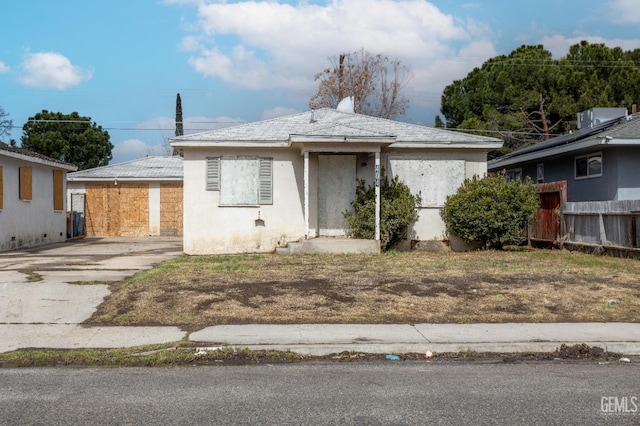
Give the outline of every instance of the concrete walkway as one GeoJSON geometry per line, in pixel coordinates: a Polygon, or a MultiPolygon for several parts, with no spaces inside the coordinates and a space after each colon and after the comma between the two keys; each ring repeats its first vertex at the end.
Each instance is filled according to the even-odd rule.
{"type": "Polygon", "coordinates": [[[302,325],[224,325],[208,327],[196,332],[189,334],[176,327],[85,327],[75,324],[0,324],[0,353],[25,348],[57,348],[61,349],[129,347],[147,344],[176,342],[185,339],[196,342],[201,346],[234,346],[255,349],[289,350],[303,354],[324,355],[346,351],[353,351],[370,353],[449,352],[469,351],[502,353],[523,352],[552,352],[564,343],[570,345],[583,343],[626,355],[640,355],[640,324],[630,323],[568,323],[534,324],[511,323],[507,324],[449,324],[377,325],[369,324],[347,325],[306,324],[302,325]]]}
{"type": "Polygon", "coordinates": [[[25,348],[105,348],[128,347],[156,343],[169,343],[187,339],[204,346],[235,346],[256,349],[290,350],[306,354],[321,355],[350,351],[374,353],[439,352],[475,351],[480,352],[552,352],[563,343],[571,345],[583,343],[628,355],[640,355],[640,323],[460,324],[373,325],[369,324],[343,325],[310,324],[300,325],[224,325],[209,327],[189,334],[176,327],[87,327],[80,324],[88,319],[109,292],[107,284],[133,275],[180,254],[182,250],[180,238],[95,238],[13,252],[0,253],[0,353],[25,348]]]}

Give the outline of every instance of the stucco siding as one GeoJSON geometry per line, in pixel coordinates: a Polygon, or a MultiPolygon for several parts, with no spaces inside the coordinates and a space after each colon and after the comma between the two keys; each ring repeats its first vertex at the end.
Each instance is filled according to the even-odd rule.
{"type": "MultiPolygon", "coordinates": [[[[66,207],[62,210],[54,210],[53,189],[53,167],[46,165],[14,158],[1,156],[0,163],[2,167],[3,201],[0,213],[0,251],[4,251],[30,247],[45,244],[62,242],[66,241],[66,207]],[[19,200],[19,194],[20,181],[19,176],[19,171],[20,167],[31,167],[31,200],[19,200]]],[[[67,180],[63,178],[63,186],[67,180]]]]}
{"type": "Polygon", "coordinates": [[[184,253],[189,254],[204,254],[262,252],[271,252],[280,244],[304,238],[304,219],[303,158],[297,150],[253,150],[250,154],[273,159],[273,205],[233,206],[220,206],[220,191],[206,191],[206,157],[221,156],[248,155],[246,150],[238,149],[225,149],[204,151],[195,149],[184,152],[184,253]]]}

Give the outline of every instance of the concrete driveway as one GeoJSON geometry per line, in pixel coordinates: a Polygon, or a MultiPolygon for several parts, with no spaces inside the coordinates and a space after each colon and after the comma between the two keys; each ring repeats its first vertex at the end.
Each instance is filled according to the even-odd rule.
{"type": "Polygon", "coordinates": [[[90,238],[24,250],[0,253],[0,324],[78,324],[88,319],[109,292],[108,283],[124,279],[182,253],[182,239],[158,237],[130,238],[90,238]]]}

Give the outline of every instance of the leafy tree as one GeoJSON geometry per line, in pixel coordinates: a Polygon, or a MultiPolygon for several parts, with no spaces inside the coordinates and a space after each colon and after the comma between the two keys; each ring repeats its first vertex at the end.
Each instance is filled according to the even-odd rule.
{"type": "Polygon", "coordinates": [[[55,113],[44,110],[30,118],[23,127],[22,147],[56,159],[68,162],[77,166],[81,170],[107,165],[112,158],[111,152],[113,147],[110,141],[109,133],[96,123],[92,123],[90,117],[82,117],[76,112],[69,114],[55,113]]]}
{"type": "Polygon", "coordinates": [[[490,175],[481,179],[475,176],[471,179],[466,179],[456,193],[447,197],[445,204],[440,213],[447,227],[448,232],[452,233],[465,240],[480,242],[483,248],[502,249],[506,243],[519,243],[525,240],[523,232],[525,228],[530,222],[539,205],[539,196],[534,185],[528,176],[524,181],[514,180],[509,182],[501,175],[490,175]]]}
{"type": "MultiPolygon", "coordinates": [[[[400,181],[397,175],[392,179],[388,179],[384,168],[382,168],[380,180],[380,234],[382,250],[386,251],[402,240],[406,239],[409,225],[416,221],[418,217],[416,207],[420,205],[421,201],[420,195],[412,195],[407,185],[400,181]]],[[[356,198],[352,203],[353,211],[348,211],[343,213],[350,227],[351,234],[356,238],[371,239],[375,237],[375,186],[365,186],[365,181],[359,179],[356,188],[356,198]]]]}
{"type": "Polygon", "coordinates": [[[393,119],[403,115],[408,107],[409,101],[403,93],[412,76],[410,68],[404,65],[398,60],[389,58],[380,54],[374,55],[362,49],[357,51],[330,58],[331,66],[315,75],[315,80],[320,82],[316,93],[311,99],[309,104],[312,109],[324,107],[335,108],[342,99],[348,96],[354,96],[354,109],[356,113],[385,118],[393,119]]]}
{"type": "Polygon", "coordinates": [[[455,81],[444,89],[441,100],[441,111],[445,117],[448,128],[473,129],[482,134],[501,137],[506,141],[503,153],[550,138],[554,134],[566,133],[574,127],[577,112],[595,107],[629,106],[640,99],[640,49],[626,52],[619,48],[609,48],[602,44],[593,44],[583,41],[571,47],[567,56],[558,60],[553,59],[550,52],[541,45],[533,46],[523,45],[506,56],[502,55],[489,59],[482,66],[471,71],[465,78],[455,81]]]}
{"type": "Polygon", "coordinates": [[[13,123],[11,119],[9,119],[9,114],[5,112],[4,108],[0,106],[0,142],[2,139],[2,137],[9,135],[12,129],[13,125],[13,123]]]}

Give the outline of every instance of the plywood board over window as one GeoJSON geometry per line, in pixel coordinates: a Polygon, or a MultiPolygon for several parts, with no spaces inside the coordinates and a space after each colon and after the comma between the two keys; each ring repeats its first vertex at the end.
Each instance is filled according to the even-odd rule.
{"type": "Polygon", "coordinates": [[[164,236],[182,236],[183,228],[183,184],[181,183],[161,183],[160,190],[160,234],[164,236]]]}
{"type": "Polygon", "coordinates": [[[32,200],[32,167],[20,167],[19,170],[19,196],[20,200],[32,200]]]}
{"type": "Polygon", "coordinates": [[[53,170],[53,195],[54,211],[60,211],[64,210],[64,197],[63,174],[64,172],[61,170],[53,170]]]}

